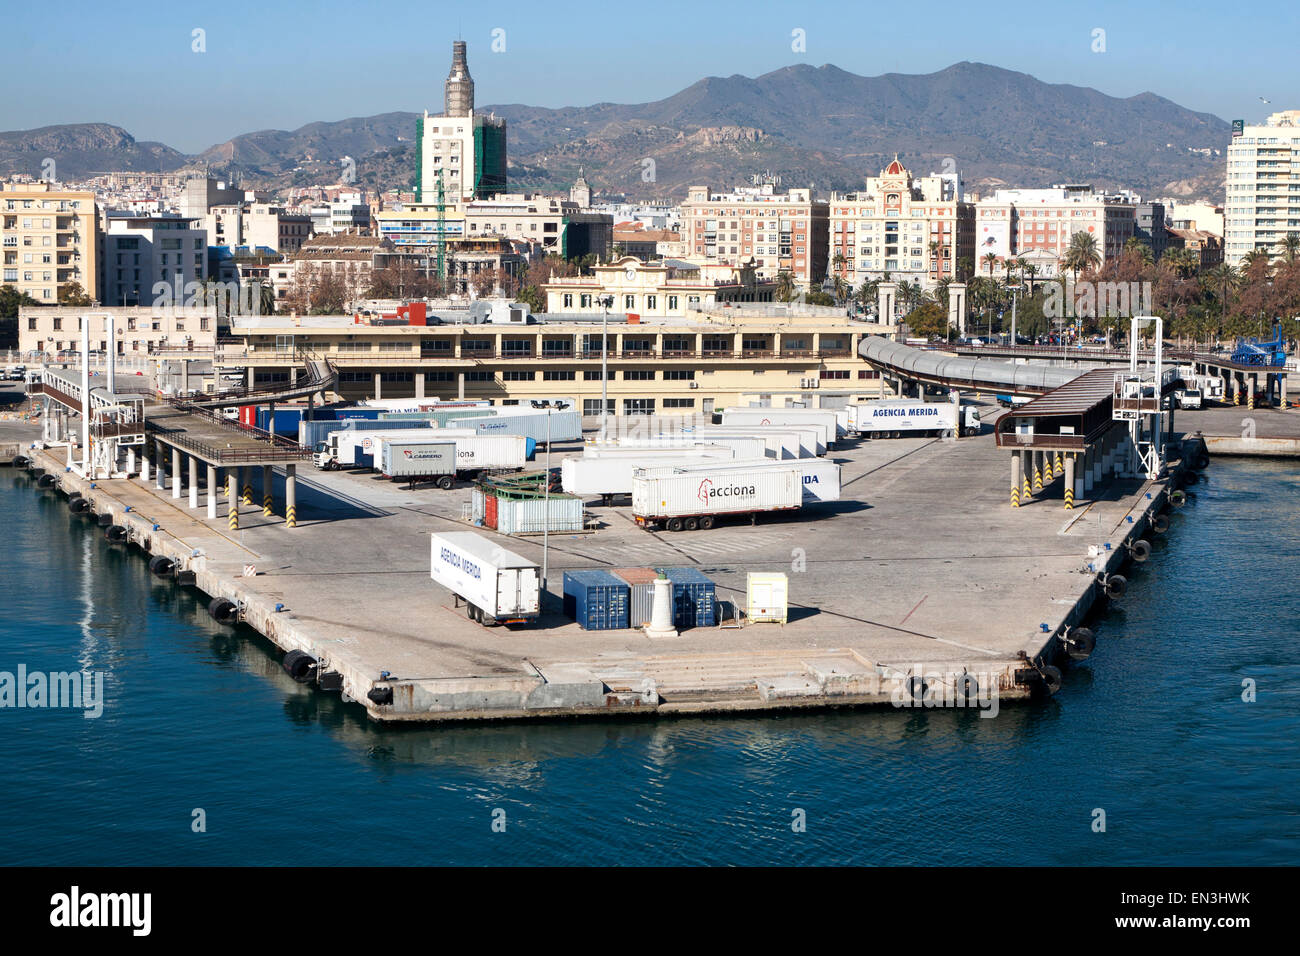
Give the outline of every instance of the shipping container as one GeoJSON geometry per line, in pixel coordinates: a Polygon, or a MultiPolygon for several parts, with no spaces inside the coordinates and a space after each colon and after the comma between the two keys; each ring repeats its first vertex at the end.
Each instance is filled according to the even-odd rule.
{"type": "Polygon", "coordinates": [[[717,625],[716,608],[716,587],[713,581],[695,568],[685,567],[660,568],[672,584],[673,600],[674,626],[680,629],[695,627],[712,627],[717,625]]]}
{"type": "Polygon", "coordinates": [[[700,462],[713,462],[732,460],[731,449],[714,446],[698,446],[690,448],[664,449],[658,455],[647,449],[627,449],[641,454],[574,458],[566,458],[561,463],[561,485],[565,493],[582,496],[600,496],[607,501],[616,495],[630,495],[632,491],[632,478],[638,468],[700,462]]]}
{"type": "Polygon", "coordinates": [[[545,529],[553,533],[581,531],[583,527],[583,502],[579,498],[558,494],[535,498],[514,498],[497,494],[496,498],[496,530],[504,534],[541,534],[545,529]]]}
{"type": "Polygon", "coordinates": [[[686,448],[712,446],[724,446],[731,449],[731,457],[744,458],[763,457],[769,455],[768,440],[759,436],[744,436],[721,434],[700,435],[688,433],[647,438],[623,438],[613,442],[589,442],[584,445],[584,457],[602,457],[612,455],[634,455],[640,452],[655,452],[686,448]]]}
{"type": "Polygon", "coordinates": [[[565,614],[576,621],[585,630],[625,629],[629,627],[629,585],[606,570],[564,571],[563,580],[563,604],[565,614]]]}
{"type": "Polygon", "coordinates": [[[833,415],[833,420],[836,428],[835,437],[840,438],[847,437],[849,417],[846,409],[848,396],[844,396],[839,407],[829,407],[825,405],[809,405],[794,401],[790,396],[786,396],[785,404],[778,405],[773,402],[745,401],[743,397],[741,403],[729,408],[754,409],[810,415],[820,420],[823,413],[833,415]]]}
{"type": "Polygon", "coordinates": [[[401,421],[418,421],[429,423],[431,427],[446,427],[451,423],[464,418],[481,418],[484,414],[485,409],[475,408],[456,408],[431,411],[417,412],[381,413],[378,421],[386,423],[401,421]]]}
{"type": "Polygon", "coordinates": [[[471,532],[441,532],[431,534],[431,579],[465,602],[467,615],[470,619],[489,626],[504,623],[521,623],[537,619],[540,612],[540,569],[535,563],[471,532]]]}
{"type": "MultiPolygon", "coordinates": [[[[800,472],[802,482],[804,503],[827,502],[839,501],[841,497],[841,465],[827,458],[808,458],[789,461],[778,461],[774,459],[757,458],[753,459],[736,459],[726,463],[730,468],[741,469],[794,468],[800,472]]],[[[707,462],[670,463],[664,462],[645,465],[639,473],[648,476],[656,476],[678,473],[688,474],[713,468],[714,464],[707,462]]]]}
{"type": "Polygon", "coordinates": [[[788,425],[816,427],[821,430],[822,454],[826,448],[833,447],[839,435],[838,415],[832,410],[808,409],[784,409],[739,407],[730,407],[722,411],[722,425],[788,425]]]}
{"type": "MultiPolygon", "coordinates": [[[[919,399],[898,399],[855,403],[849,406],[850,428],[861,437],[898,437],[947,434],[955,436],[958,430],[959,407],[951,401],[926,402],[919,399]]],[[[979,411],[972,404],[960,407],[961,426],[960,435],[967,436],[978,434],[980,427],[979,411]]]]}
{"type": "Polygon", "coordinates": [[[464,477],[470,477],[480,472],[523,468],[528,460],[530,440],[518,435],[482,435],[459,429],[432,429],[415,437],[407,433],[390,434],[383,437],[378,449],[381,461],[383,443],[400,442],[404,444],[441,444],[452,441],[456,446],[456,473],[464,477]]]}
{"type": "Polygon", "coordinates": [[[361,407],[373,410],[377,414],[388,412],[420,412],[459,408],[491,408],[491,401],[484,399],[442,399],[433,397],[423,398],[389,399],[371,399],[364,402],[361,407]]]}
{"type": "Polygon", "coordinates": [[[751,436],[762,437],[767,443],[769,456],[783,459],[813,457],[826,454],[827,449],[824,439],[824,428],[807,425],[707,425],[694,429],[691,433],[707,438],[717,435],[751,436]]]}
{"type": "Polygon", "coordinates": [[[374,466],[374,457],[378,449],[378,440],[385,437],[411,438],[411,429],[396,429],[389,431],[345,428],[329,432],[314,448],[314,461],[317,467],[326,470],[359,467],[369,468],[374,466]]]}
{"type": "Polygon", "coordinates": [[[715,469],[702,469],[686,474],[658,476],[635,475],[633,480],[632,509],[635,522],[649,530],[664,525],[670,531],[710,529],[719,517],[749,515],[800,508],[803,500],[801,471],[791,463],[789,467],[777,467],[757,469],[736,469],[728,465],[720,465],[715,469]]]}
{"type": "Polygon", "coordinates": [[[538,443],[546,443],[548,432],[548,418],[550,439],[554,442],[575,441],[582,438],[580,415],[575,411],[553,412],[548,415],[543,411],[518,409],[509,407],[510,414],[490,415],[462,418],[455,421],[456,427],[471,427],[481,434],[516,434],[532,438],[538,443]]]}
{"type": "Polygon", "coordinates": [[[657,572],[648,568],[611,569],[611,573],[629,585],[629,623],[632,628],[641,628],[650,622],[653,610],[654,581],[659,577],[657,572]]]}
{"type": "Polygon", "coordinates": [[[454,439],[439,443],[417,442],[390,439],[382,442],[380,451],[379,470],[385,478],[435,479],[441,488],[448,489],[452,487],[457,469],[457,446],[454,439]]]}
{"type": "Polygon", "coordinates": [[[746,602],[746,618],[749,623],[775,622],[783,625],[788,620],[788,578],[784,572],[748,572],[747,577],[746,602]]]}

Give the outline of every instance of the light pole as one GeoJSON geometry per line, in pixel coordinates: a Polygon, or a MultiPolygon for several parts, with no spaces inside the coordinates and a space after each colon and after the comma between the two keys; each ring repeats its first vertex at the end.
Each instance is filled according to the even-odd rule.
{"type": "Polygon", "coordinates": [[[601,414],[602,418],[601,433],[601,442],[607,441],[608,408],[607,391],[607,330],[609,308],[613,305],[613,295],[602,297],[600,301],[603,308],[602,328],[601,403],[601,414]]]}
{"type": "Polygon", "coordinates": [[[545,461],[544,486],[544,502],[542,588],[542,593],[539,597],[539,611],[547,590],[548,567],[549,525],[550,520],[549,501],[549,494],[550,472],[549,466],[551,437],[551,407],[548,399],[546,411],[546,435],[547,439],[545,461]]]}

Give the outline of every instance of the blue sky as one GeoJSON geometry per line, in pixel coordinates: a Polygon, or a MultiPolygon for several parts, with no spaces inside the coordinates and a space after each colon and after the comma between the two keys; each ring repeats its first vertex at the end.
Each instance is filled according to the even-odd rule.
{"type": "Polygon", "coordinates": [[[193,153],[239,133],[398,110],[439,109],[452,38],[467,39],[479,104],[520,102],[549,107],[658,100],[708,75],[756,75],[794,63],[832,64],[861,75],[931,72],[966,59],[1030,73],[1049,82],[1091,86],[1116,97],[1151,91],[1192,109],[1252,121],[1275,109],[1300,108],[1300,74],[1293,68],[1300,13],[1286,3],[1274,5],[1263,22],[1244,4],[1189,2],[1056,4],[898,3],[649,2],[566,3],[316,2],[96,2],[68,0],[55,4],[7,4],[0,8],[0,47],[5,59],[5,90],[0,99],[0,131],[93,120],[121,125],[139,140],[159,140],[193,153]],[[194,29],[206,30],[206,53],[192,52],[194,29]],[[504,30],[505,52],[490,52],[494,29],[504,30]],[[805,31],[806,53],[791,50],[794,29],[805,31]],[[1092,52],[1095,29],[1105,30],[1105,53],[1092,52]]]}

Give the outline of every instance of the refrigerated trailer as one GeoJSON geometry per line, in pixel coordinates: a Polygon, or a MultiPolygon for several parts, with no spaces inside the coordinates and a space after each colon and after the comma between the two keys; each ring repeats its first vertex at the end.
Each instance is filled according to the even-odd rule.
{"type": "MultiPolygon", "coordinates": [[[[516,435],[483,435],[457,429],[438,429],[414,439],[407,435],[387,436],[381,440],[376,457],[377,463],[393,459],[388,447],[394,445],[411,449],[417,445],[430,446],[453,443],[455,447],[453,478],[471,479],[487,472],[520,470],[526,466],[531,439],[516,435]]],[[[439,485],[445,489],[451,487],[451,483],[439,480],[439,485]]],[[[432,472],[427,477],[447,477],[440,472],[432,472]]]]}
{"type": "Polygon", "coordinates": [[[467,618],[486,626],[529,622],[537,619],[540,613],[540,569],[535,563],[471,532],[442,532],[431,534],[431,580],[453,593],[454,603],[465,601],[467,618]]]}
{"type": "Polygon", "coordinates": [[[413,486],[419,480],[435,481],[444,490],[453,487],[457,471],[457,445],[454,439],[438,442],[398,440],[382,441],[378,463],[378,469],[385,478],[407,478],[413,486]]]}
{"type": "Polygon", "coordinates": [[[841,432],[839,417],[835,410],[798,408],[776,408],[734,406],[725,408],[721,414],[721,425],[739,424],[744,425],[760,424],[810,426],[822,428],[822,440],[826,447],[833,447],[841,432]]]}
{"type": "MultiPolygon", "coordinates": [[[[841,495],[841,466],[832,460],[821,458],[811,458],[783,461],[767,458],[737,459],[721,463],[730,468],[748,470],[759,470],[777,468],[792,468],[798,470],[801,476],[804,503],[840,501],[841,495]]],[[[646,476],[658,476],[672,474],[687,474],[716,469],[719,463],[713,462],[686,462],[678,463],[649,464],[637,473],[646,476]]]]}
{"type": "Polygon", "coordinates": [[[431,437],[433,429],[355,430],[346,428],[333,431],[317,442],[314,448],[313,460],[316,467],[325,470],[336,470],[343,468],[372,466],[378,441],[383,438],[394,438],[411,439],[414,432],[427,432],[431,437]]]}
{"type": "Polygon", "coordinates": [[[719,462],[733,460],[732,449],[720,446],[698,446],[687,448],[643,449],[625,449],[636,454],[610,454],[608,450],[594,454],[589,453],[580,458],[566,458],[561,464],[562,488],[565,493],[580,496],[601,496],[604,504],[610,503],[615,496],[632,494],[632,478],[638,469],[650,467],[668,467],[700,462],[719,462]]]}
{"type": "Polygon", "coordinates": [[[803,502],[802,475],[797,467],[741,468],[726,464],[713,469],[659,476],[640,473],[633,477],[632,505],[633,517],[637,524],[648,530],[654,530],[661,526],[670,531],[710,529],[718,519],[749,516],[753,523],[759,514],[800,509],[803,502]]]}
{"type": "Polygon", "coordinates": [[[932,435],[974,436],[980,431],[979,410],[970,405],[959,406],[951,401],[927,402],[917,399],[897,399],[857,403],[849,406],[851,428],[862,438],[890,438],[932,435]]]}
{"type": "Polygon", "coordinates": [[[584,443],[583,452],[584,457],[637,457],[647,454],[669,454],[673,452],[695,448],[705,448],[711,450],[726,449],[731,457],[755,458],[767,456],[767,444],[763,438],[740,436],[706,436],[683,435],[651,439],[620,440],[617,444],[597,441],[584,443]]]}

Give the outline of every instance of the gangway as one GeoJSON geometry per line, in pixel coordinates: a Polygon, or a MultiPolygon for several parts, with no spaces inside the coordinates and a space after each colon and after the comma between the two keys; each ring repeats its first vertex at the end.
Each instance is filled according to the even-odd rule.
{"type": "Polygon", "coordinates": [[[305,378],[293,382],[260,388],[237,387],[210,394],[171,399],[171,404],[180,409],[213,409],[261,403],[276,403],[295,399],[308,398],[327,391],[337,391],[338,371],[327,358],[318,356],[307,350],[299,348],[297,354],[304,364],[307,374],[305,378]]]}

